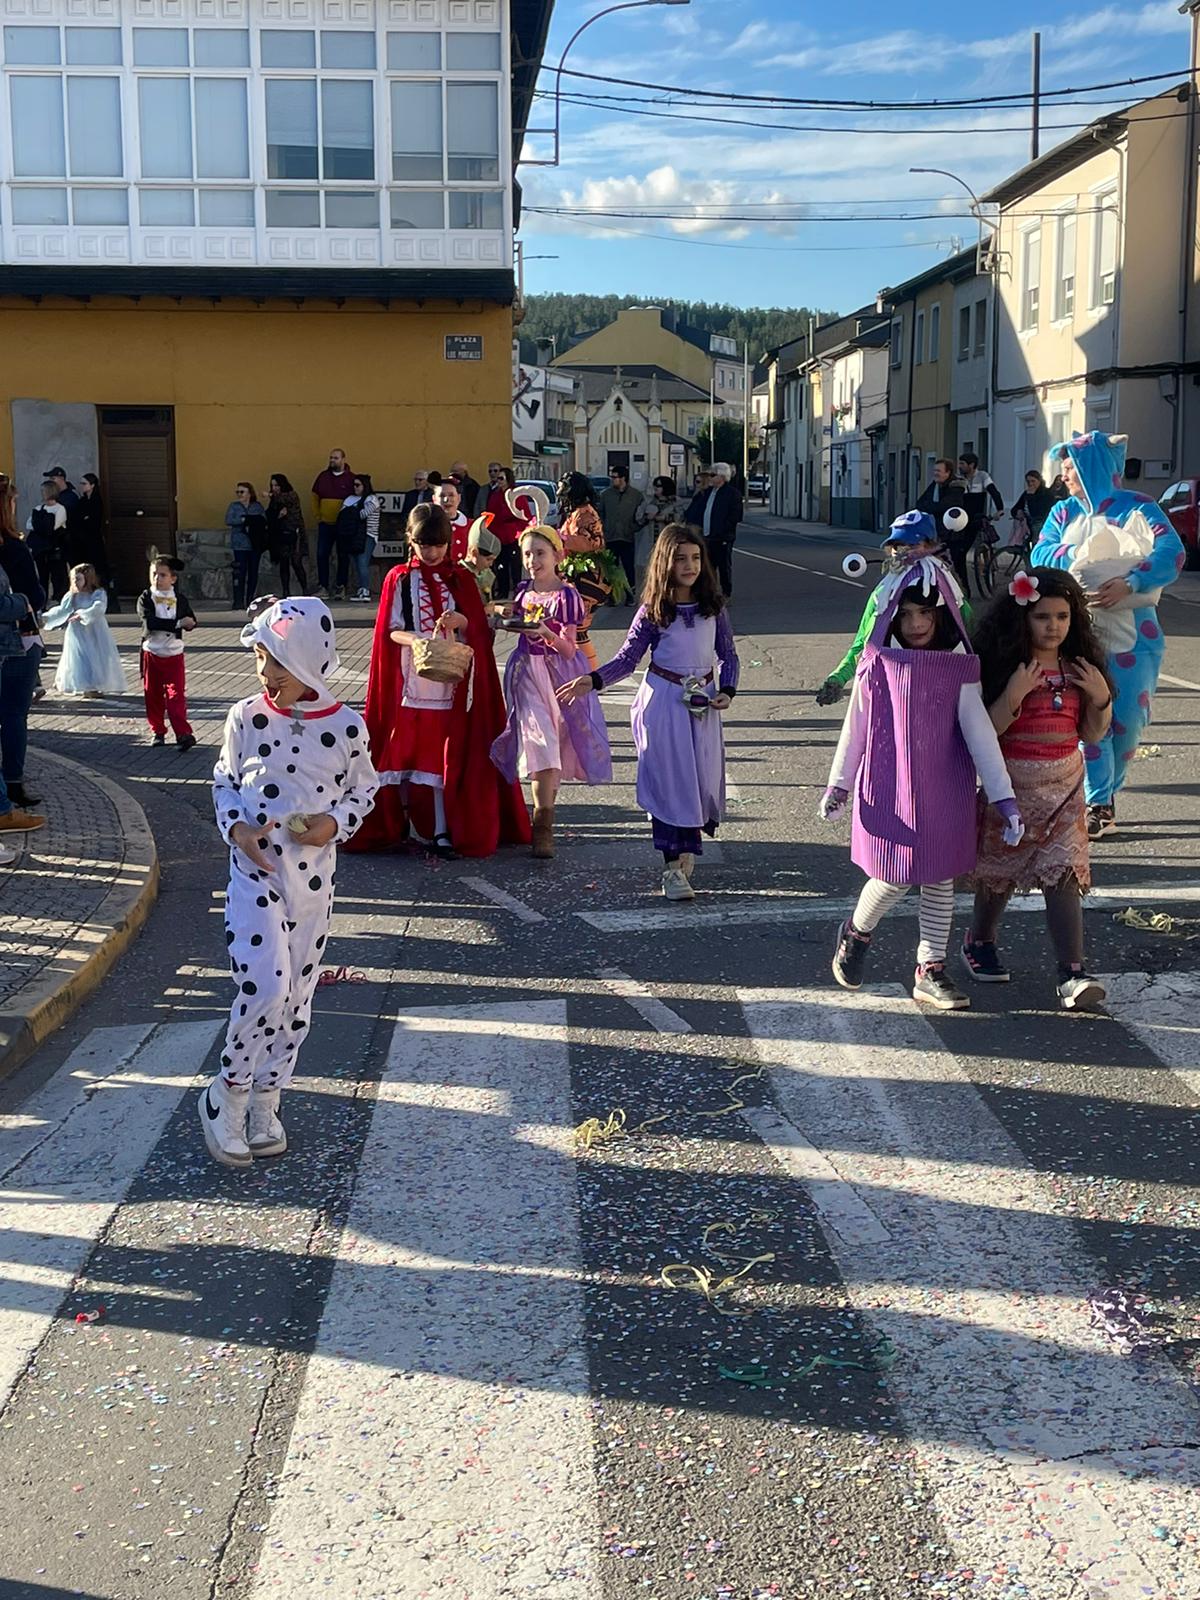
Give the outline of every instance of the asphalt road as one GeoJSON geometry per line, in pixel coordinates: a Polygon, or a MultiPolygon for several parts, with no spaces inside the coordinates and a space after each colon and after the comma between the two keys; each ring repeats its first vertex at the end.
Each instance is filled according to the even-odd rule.
{"type": "MultiPolygon", "coordinates": [[[[840,908],[858,887],[846,835],[814,814],[841,719],[812,696],[857,621],[867,590],[839,574],[850,541],[766,529],[760,519],[738,547],[734,617],[744,676],[726,725],[732,803],[719,845],[698,869],[695,906],[664,904],[645,823],[634,808],[627,694],[608,697],[617,779],[608,791],[568,795],[553,864],[510,853],[480,864],[344,857],[327,985],[286,1111],[292,1150],[242,1175],[203,1155],[192,1089],[211,1068],[228,998],[220,917],[225,861],[209,819],[204,764],[152,768],[131,724],[46,717],[38,737],[136,783],[164,859],[163,893],[145,933],[102,989],[0,1094],[3,1231],[0,1597],[112,1600],[318,1594],[335,1599],[824,1600],[953,1596],[1194,1600],[1200,1589],[1200,1296],[1197,1005],[1200,611],[1188,598],[1163,602],[1169,658],[1148,753],[1134,768],[1117,836],[1097,847],[1089,958],[1114,983],[1105,1015],[1068,1017],[1054,1009],[1053,964],[1037,905],[1011,912],[1004,936],[1013,984],[973,990],[970,1012],[926,1017],[907,999],[916,921],[898,911],[875,938],[868,990],[845,996],[827,969],[840,908]],[[1130,1354],[1089,1324],[1088,1295],[1108,1283],[1151,1296],[1156,1347],[1130,1354]],[[1172,919],[1160,929],[1114,920],[1126,906],[1172,919]]],[[[208,623],[198,639],[215,665],[200,720],[211,736],[238,684],[229,628],[208,623]]],[[[342,658],[363,661],[366,621],[347,609],[342,658]]]]}

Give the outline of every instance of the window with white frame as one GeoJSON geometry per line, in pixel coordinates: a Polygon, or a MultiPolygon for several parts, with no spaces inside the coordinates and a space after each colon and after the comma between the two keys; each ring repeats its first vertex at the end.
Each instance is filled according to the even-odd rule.
{"type": "Polygon", "coordinates": [[[1091,305],[1094,309],[1111,305],[1115,302],[1118,259],[1118,240],[1119,224],[1116,189],[1111,189],[1094,195],[1091,305]]]}
{"type": "Polygon", "coordinates": [[[1021,236],[1020,315],[1019,326],[1022,332],[1033,331],[1039,326],[1040,307],[1041,251],[1041,226],[1025,230],[1021,236]]]}
{"type": "Polygon", "coordinates": [[[897,316],[891,324],[890,337],[890,364],[894,369],[902,365],[903,333],[903,316],[897,316]]]}
{"type": "Polygon", "coordinates": [[[1068,320],[1074,314],[1077,241],[1077,217],[1073,209],[1062,214],[1056,219],[1055,236],[1055,278],[1053,315],[1055,320],[1068,320]]]}
{"type": "Polygon", "coordinates": [[[145,226],[253,227],[256,220],[280,228],[502,229],[508,176],[501,149],[504,47],[499,31],[137,25],[128,27],[11,24],[0,30],[10,154],[9,220],[16,226],[135,222],[145,226]]]}
{"type": "Polygon", "coordinates": [[[914,364],[924,364],[925,334],[925,327],[926,319],[924,310],[918,310],[916,315],[914,345],[915,343],[914,364]]]}
{"type": "Polygon", "coordinates": [[[929,362],[934,363],[940,359],[940,331],[941,309],[940,304],[935,304],[930,308],[929,319],[929,362]]]}
{"type": "Polygon", "coordinates": [[[975,301],[974,312],[974,355],[979,358],[986,353],[987,341],[988,306],[986,298],[975,301]]]}
{"type": "Polygon", "coordinates": [[[1048,416],[1048,438],[1050,447],[1066,442],[1071,436],[1071,411],[1070,404],[1051,407],[1048,416]]]}
{"type": "Polygon", "coordinates": [[[959,309],[958,322],[957,358],[960,362],[970,357],[971,349],[971,305],[964,305],[959,309]]]}

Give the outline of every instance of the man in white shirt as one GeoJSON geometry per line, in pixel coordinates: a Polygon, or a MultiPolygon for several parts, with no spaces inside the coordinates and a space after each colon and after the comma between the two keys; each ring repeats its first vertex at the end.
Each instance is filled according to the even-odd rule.
{"type": "Polygon", "coordinates": [[[48,480],[42,483],[42,503],[31,511],[26,522],[29,549],[46,593],[48,602],[65,594],[68,587],[66,555],[66,509],[58,502],[56,486],[53,481],[48,480]]]}

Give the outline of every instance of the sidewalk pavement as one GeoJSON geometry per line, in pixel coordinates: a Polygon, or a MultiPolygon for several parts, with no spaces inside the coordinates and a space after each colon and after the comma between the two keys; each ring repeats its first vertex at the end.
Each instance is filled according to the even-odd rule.
{"type": "Polygon", "coordinates": [[[140,805],[116,783],[57,753],[31,746],[28,763],[44,802],[36,809],[47,816],[47,826],[35,833],[4,838],[17,852],[16,862],[0,868],[0,1079],[8,1075],[96,988],[134,938],[152,906],[158,887],[158,861],[154,842],[140,805]]]}

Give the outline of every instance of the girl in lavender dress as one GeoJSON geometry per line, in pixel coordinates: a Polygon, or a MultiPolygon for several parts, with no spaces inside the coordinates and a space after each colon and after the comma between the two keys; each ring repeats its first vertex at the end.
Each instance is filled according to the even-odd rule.
{"type": "Polygon", "coordinates": [[[585,605],[577,589],[561,580],[556,567],[563,557],[563,544],[556,530],[542,523],[527,528],[520,541],[527,579],[518,586],[511,603],[499,608],[520,638],[507,663],[504,685],[509,720],[490,750],[493,762],[508,780],[528,779],[533,801],[532,856],[543,860],[554,856],[553,829],[556,800],[561,782],[606,783],[612,779],[611,755],[604,715],[597,704],[560,704],[555,692],[587,666],[576,637],[585,620],[585,605]]]}
{"type": "Polygon", "coordinates": [[[704,544],[693,527],[675,522],[662,530],[652,552],[640,606],[622,648],[607,665],[560,688],[559,701],[566,705],[631,675],[649,649],[651,661],[632,708],[632,729],[638,757],[636,801],[650,816],[655,847],[664,856],[663,895],[670,900],[691,900],[694,859],[703,853],[702,834],[714,835],[722,817],[725,798],[724,747],[719,713],[730,706],[738,685],[739,663],[722,593],[704,544]]]}

